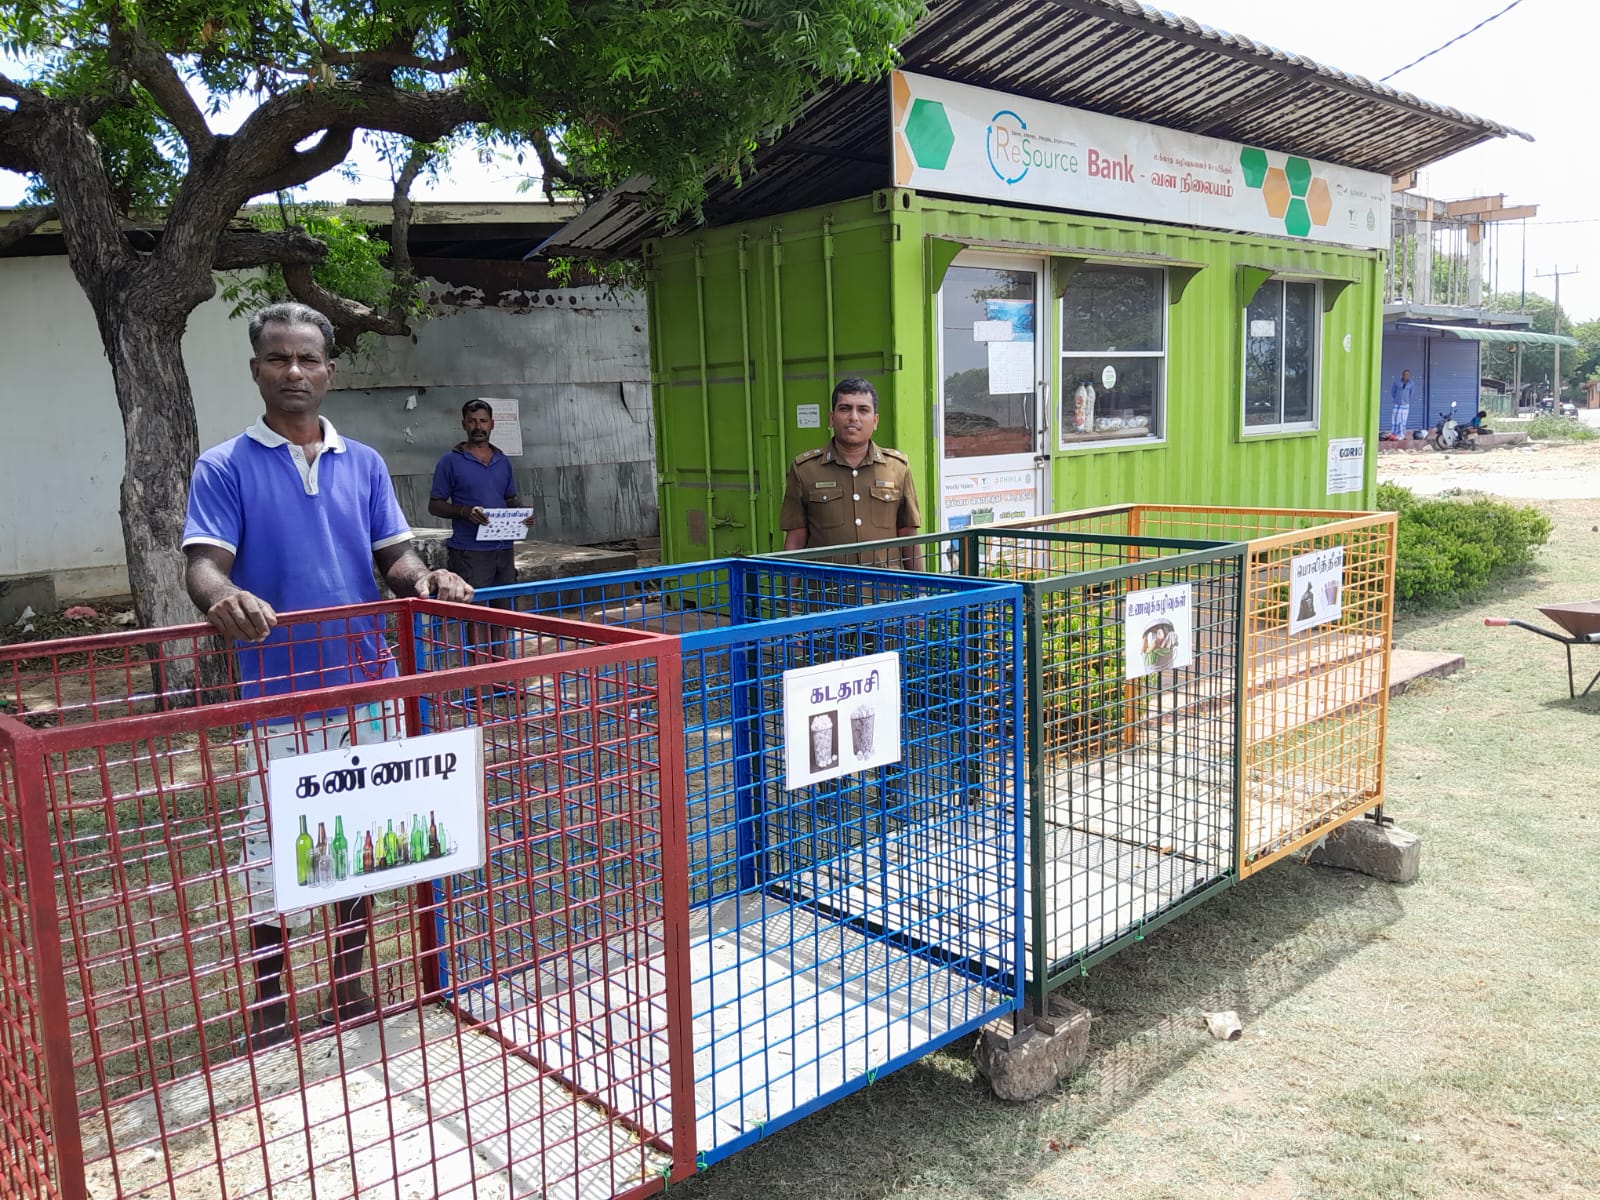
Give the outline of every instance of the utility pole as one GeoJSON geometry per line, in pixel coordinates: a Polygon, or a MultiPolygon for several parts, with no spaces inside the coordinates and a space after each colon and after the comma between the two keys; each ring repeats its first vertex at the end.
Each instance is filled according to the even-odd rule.
{"type": "MultiPolygon", "coordinates": [[[[1563,272],[1558,268],[1550,272],[1537,273],[1535,278],[1553,277],[1555,281],[1555,334],[1560,335],[1561,329],[1560,286],[1563,275],[1579,274],[1577,267],[1563,272]]],[[[1553,412],[1558,416],[1561,411],[1561,383],[1560,364],[1561,347],[1557,342],[1554,346],[1553,412]]]]}

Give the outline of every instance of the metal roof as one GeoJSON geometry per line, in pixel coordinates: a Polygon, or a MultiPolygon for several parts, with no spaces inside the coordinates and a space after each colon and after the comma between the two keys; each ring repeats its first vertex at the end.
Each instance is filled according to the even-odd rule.
{"type": "Polygon", "coordinates": [[[1441,325],[1415,322],[1398,322],[1395,328],[1409,332],[1436,333],[1453,339],[1491,343],[1533,344],[1579,347],[1580,343],[1576,338],[1566,335],[1550,334],[1518,329],[1503,329],[1486,327],[1441,325]]]}
{"type": "MultiPolygon", "coordinates": [[[[1268,148],[1395,176],[1496,137],[1527,134],[1243,37],[1128,0],[936,0],[900,48],[903,69],[1029,98],[1268,148]]],[[[711,180],[702,219],[712,227],[864,195],[892,183],[890,93],[886,81],[826,87],[810,99],[791,128],[758,151],[741,187],[724,178],[711,180]]],[[[622,257],[636,252],[644,239],[667,230],[645,197],[650,180],[637,176],[602,198],[542,247],[541,252],[622,257]]]]}

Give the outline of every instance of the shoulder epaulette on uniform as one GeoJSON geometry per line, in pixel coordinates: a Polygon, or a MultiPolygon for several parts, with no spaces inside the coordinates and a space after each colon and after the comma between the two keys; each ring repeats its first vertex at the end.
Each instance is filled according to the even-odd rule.
{"type": "Polygon", "coordinates": [[[903,463],[909,463],[909,459],[905,453],[893,448],[885,447],[880,447],[883,454],[887,457],[895,459],[903,463]]]}
{"type": "Polygon", "coordinates": [[[794,465],[799,465],[810,460],[821,456],[824,452],[824,448],[816,448],[797,455],[792,461],[794,465]]]}

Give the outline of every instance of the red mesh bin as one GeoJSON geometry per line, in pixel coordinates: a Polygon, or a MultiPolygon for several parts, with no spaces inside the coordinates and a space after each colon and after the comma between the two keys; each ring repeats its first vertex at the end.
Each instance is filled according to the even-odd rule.
{"type": "Polygon", "coordinates": [[[0,1193],[41,1197],[362,1197],[604,1197],[646,1195],[693,1171],[695,1154],[683,952],[687,914],[678,648],[670,636],[410,599],[282,617],[294,644],[292,669],[228,649],[203,625],[0,648],[0,1193]],[[421,803],[446,792],[443,778],[406,777],[411,840],[365,870],[359,852],[370,829],[319,843],[307,862],[340,875],[326,894],[365,888],[368,898],[300,905],[307,893],[273,885],[259,849],[269,809],[280,822],[286,793],[267,784],[273,760],[322,752],[422,762],[435,734],[480,749],[456,764],[453,797],[483,789],[453,830],[431,813],[422,837],[421,803]]]}

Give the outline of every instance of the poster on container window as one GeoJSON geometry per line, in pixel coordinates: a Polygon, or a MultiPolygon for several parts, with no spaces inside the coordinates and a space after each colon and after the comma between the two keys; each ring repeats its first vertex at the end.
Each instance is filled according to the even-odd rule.
{"type": "Polygon", "coordinates": [[[1163,670],[1183,668],[1192,664],[1194,656],[1192,585],[1183,584],[1129,592],[1124,600],[1125,678],[1132,680],[1163,670]]]}
{"type": "Polygon", "coordinates": [[[1289,632],[1294,634],[1321,624],[1337,621],[1341,617],[1345,553],[1343,545],[1329,548],[1290,559],[1289,632]]]}
{"type": "Polygon", "coordinates": [[[888,652],[789,670],[783,673],[783,717],[786,790],[793,790],[872,768],[901,761],[901,677],[899,653],[888,652]]]}
{"type": "Polygon", "coordinates": [[[405,739],[358,744],[344,748],[270,759],[267,778],[275,908],[285,913],[482,868],[485,861],[485,811],[481,729],[475,727],[405,739]]]}

